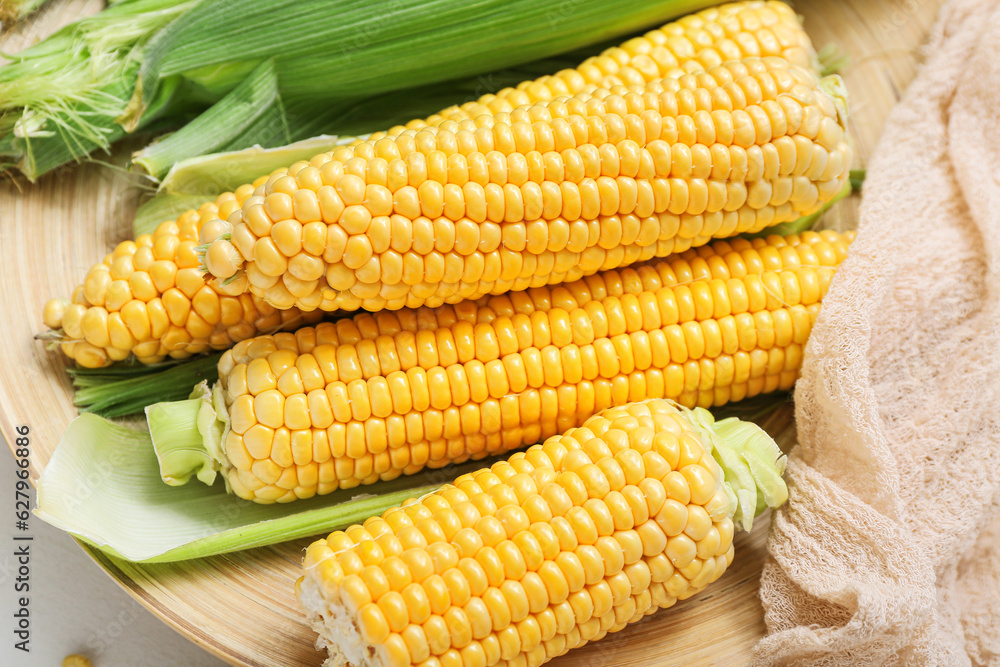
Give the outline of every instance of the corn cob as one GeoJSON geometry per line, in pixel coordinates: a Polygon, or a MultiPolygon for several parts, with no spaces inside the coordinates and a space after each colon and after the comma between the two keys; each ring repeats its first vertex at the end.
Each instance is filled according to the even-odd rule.
{"type": "Polygon", "coordinates": [[[712,7],[681,18],[587,59],[575,69],[568,69],[486,95],[474,101],[445,109],[425,119],[418,119],[383,133],[372,134],[372,139],[401,134],[405,130],[439,125],[448,120],[456,121],[511,111],[516,107],[619,85],[643,85],[681,70],[688,73],[720,66],[723,62],[753,57],[778,56],[799,67],[817,69],[817,58],[809,38],[794,10],[782,2],[753,0],[712,7]]]}
{"type": "MultiPolygon", "coordinates": [[[[367,314],[240,342],[219,360],[219,383],[201,399],[151,406],[147,411],[154,444],[178,430],[177,421],[186,420],[193,430],[181,449],[211,451],[192,465],[221,470],[231,492],[258,502],[284,502],[490,455],[529,445],[578,424],[603,408],[652,397],[672,398],[687,406],[707,407],[793,386],[806,340],[836,266],[844,259],[852,233],[812,232],[799,236],[722,240],[671,258],[602,273],[575,282],[440,307],[367,314]],[[216,424],[212,433],[197,432],[195,414],[209,408],[215,416],[201,422],[216,424]]],[[[188,479],[191,469],[174,470],[161,452],[163,477],[188,479]]]]}
{"type": "MultiPolygon", "coordinates": [[[[523,83],[515,89],[506,89],[459,107],[448,108],[435,115],[388,131],[392,135],[430,125],[439,125],[446,120],[457,121],[546,100],[562,95],[590,92],[598,85],[642,84],[679,69],[689,72],[745,57],[778,55],[801,67],[814,66],[815,52],[795,13],[784,3],[753,0],[710,8],[664,26],[585,61],[577,68],[523,83]]],[[[87,320],[97,325],[88,338],[80,326],[83,313],[71,307],[68,331],[63,327],[63,315],[71,304],[100,307],[103,276],[116,256],[130,254],[137,248],[127,241],[91,270],[84,284],[90,283],[94,302],[87,301],[79,287],[71,300],[53,299],[45,304],[43,319],[48,328],[61,329],[62,349],[81,366],[97,367],[126,358],[136,344],[148,343],[134,356],[142,363],[154,363],[169,353],[206,349],[199,334],[205,331],[196,325],[186,332],[192,339],[181,348],[151,345],[151,340],[131,342],[125,335],[116,335],[109,345],[95,345],[113,337],[104,333],[99,310],[87,320]]],[[[181,242],[198,238],[198,231],[211,219],[227,220],[234,210],[268,177],[263,178],[224,194],[158,229],[157,235],[177,236],[181,242]],[[196,229],[187,227],[197,214],[196,229]]],[[[265,319],[239,328],[260,332],[276,327],[271,309],[260,300],[243,300],[249,320],[254,319],[251,308],[263,312],[265,319]]],[[[146,328],[141,320],[128,332],[143,334],[146,328]]],[[[229,335],[232,341],[241,340],[241,332],[229,335]]],[[[175,330],[174,337],[181,341],[186,337],[175,330]]],[[[129,313],[142,309],[137,305],[129,307],[129,313]]],[[[290,169],[302,169],[306,163],[299,163],[290,169]]],[[[280,170],[268,176],[284,174],[289,170],[280,170]]],[[[216,340],[223,341],[225,337],[216,332],[216,340]]],[[[214,349],[227,345],[221,341],[214,349]]]]}
{"type": "Polygon", "coordinates": [[[303,575],[296,583],[296,595],[331,658],[324,664],[360,667],[538,665],[694,595],[721,576],[734,559],[733,535],[736,524],[748,530],[755,513],[782,504],[788,495],[781,477],[785,460],[775,443],[756,426],[733,419],[715,423],[703,409],[692,413],[660,398],[609,409],[577,427],[481,471],[464,475],[438,491],[313,543],[306,552],[303,575]]]}
{"type": "Polygon", "coordinates": [[[228,221],[212,228],[219,236],[206,235],[205,268],[218,278],[232,281],[228,294],[247,290],[279,308],[373,310],[435,305],[566,281],[706,243],[712,239],[759,230],[815,212],[846,185],[851,153],[845,141],[843,107],[828,91],[837,89],[779,58],[729,62],[705,72],[658,80],[642,87],[603,89],[505,113],[411,131],[317,156],[307,166],[271,177],[228,221]]]}
{"type": "Polygon", "coordinates": [[[50,299],[42,310],[45,326],[58,331],[62,351],[80,366],[94,368],[133,356],[142,363],[155,363],[168,357],[180,359],[212,349],[226,349],[236,342],[269,331],[318,322],[320,313],[303,313],[295,309],[280,311],[250,294],[231,296],[220,293],[198,268],[197,239],[203,227],[234,211],[253,193],[254,185],[244,185],[233,193],[223,193],[216,200],[184,213],[175,221],[163,222],[154,232],[122,243],[89,270],[83,283],[75,288],[71,300],[50,299]]]}

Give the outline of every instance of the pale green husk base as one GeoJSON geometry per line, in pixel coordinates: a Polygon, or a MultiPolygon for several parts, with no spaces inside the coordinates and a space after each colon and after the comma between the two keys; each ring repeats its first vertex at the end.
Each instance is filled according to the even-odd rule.
{"type": "Polygon", "coordinates": [[[753,519],[767,509],[779,507],[788,499],[787,487],[782,477],[786,463],[786,457],[772,438],[756,424],[731,418],[716,422],[713,415],[702,407],[687,411],[690,422],[702,431],[703,439],[711,443],[713,457],[723,470],[725,479],[725,487],[733,508],[733,521],[748,532],[752,529],[753,519]]]}
{"type": "Polygon", "coordinates": [[[297,502],[293,506],[256,504],[227,494],[223,484],[170,486],[161,482],[159,464],[148,433],[86,413],[72,421],[37,483],[36,516],[116,558],[139,562],[167,562],[214,555],[323,534],[361,521],[409,499],[430,493],[457,476],[476,469],[490,462],[473,462],[445,470],[430,471],[297,502]]]}
{"type": "MultiPolygon", "coordinates": [[[[185,485],[193,475],[206,485],[213,485],[219,470],[226,472],[223,444],[228,425],[227,414],[220,384],[216,383],[213,390],[209,388],[206,380],[196,386],[188,400],[158,403],[148,406],[145,410],[153,447],[157,457],[162,480],[170,486],[185,485]]],[[[228,479],[224,476],[226,487],[229,492],[228,479]]]]}

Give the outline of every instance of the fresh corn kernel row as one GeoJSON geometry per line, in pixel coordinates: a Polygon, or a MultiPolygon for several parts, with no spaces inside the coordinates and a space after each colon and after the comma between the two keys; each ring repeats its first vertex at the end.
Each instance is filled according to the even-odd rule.
{"type": "Polygon", "coordinates": [[[710,406],[792,386],[797,376],[804,345],[834,271],[846,254],[853,233],[822,232],[793,237],[720,241],[676,257],[598,274],[573,283],[498,296],[452,306],[370,314],[244,341],[222,356],[214,399],[223,427],[218,464],[232,493],[260,502],[286,502],[502,452],[535,442],[578,424],[605,407],[651,397],[669,397],[689,406],[710,406]]]}
{"type": "MultiPolygon", "coordinates": [[[[828,169],[829,156],[807,154],[801,155],[803,147],[797,146],[790,140],[782,145],[779,151],[767,151],[768,155],[755,155],[745,156],[741,153],[737,153],[737,159],[720,155],[700,154],[697,150],[693,156],[690,150],[683,146],[673,147],[657,145],[657,148],[664,148],[668,150],[650,154],[640,150],[638,154],[633,150],[631,155],[620,155],[616,147],[608,147],[607,154],[596,154],[585,159],[577,154],[572,155],[569,160],[565,160],[566,155],[558,155],[553,151],[551,164],[541,164],[535,165],[519,164],[511,173],[517,172],[516,182],[520,182],[527,178],[532,178],[531,167],[536,166],[533,184],[537,181],[546,182],[545,169],[553,173],[549,174],[556,180],[582,181],[606,171],[619,178],[631,178],[631,172],[635,172],[644,166],[648,169],[656,169],[658,163],[667,173],[678,177],[700,172],[707,176],[725,177],[737,180],[758,179],[771,175],[802,175],[810,168],[817,172],[813,178],[822,178],[822,173],[828,169]],[[585,170],[588,164],[597,171],[588,177],[585,170]],[[566,162],[572,163],[570,169],[571,173],[567,175],[566,162]],[[780,172],[778,167],[783,164],[786,172],[780,172]],[[680,155],[670,155],[679,151],[680,155]],[[712,163],[715,158],[716,164],[712,163]],[[674,165],[670,164],[673,159],[674,165]],[[765,172],[775,172],[770,174],[765,172]]],[[[382,230],[378,225],[372,225],[374,214],[382,212],[376,202],[384,200],[384,206],[397,206],[394,200],[390,202],[391,197],[386,186],[372,187],[373,192],[368,192],[363,183],[357,179],[348,178],[355,174],[345,174],[342,166],[325,162],[326,170],[322,173],[316,173],[312,170],[299,170],[302,180],[309,182],[316,189],[323,188],[320,184],[324,179],[333,181],[347,175],[342,185],[353,185],[359,197],[373,195],[365,206],[357,206],[351,211],[343,210],[342,202],[311,202],[316,210],[315,215],[322,215],[323,203],[332,203],[334,209],[345,214],[348,220],[347,231],[357,231],[365,226],[372,227],[374,232],[382,232],[384,236],[375,238],[376,245],[385,245],[389,240],[385,238],[389,233],[389,229],[382,230]]],[[[294,216],[296,203],[304,204],[298,208],[307,209],[308,202],[296,202],[295,197],[304,200],[312,200],[315,196],[310,197],[308,192],[298,192],[295,179],[290,176],[286,178],[275,174],[265,187],[264,193],[277,188],[276,193],[280,196],[273,197],[270,202],[270,208],[277,217],[294,216]],[[290,193],[277,190],[289,189],[290,193]]],[[[835,122],[826,123],[821,115],[813,114],[811,120],[804,117],[811,115],[802,111],[793,100],[782,98],[792,118],[793,127],[789,128],[787,121],[779,129],[786,132],[803,129],[810,135],[823,139],[830,146],[837,144],[838,136],[835,122]],[[822,120],[824,122],[823,127],[819,127],[822,120]],[[808,128],[802,127],[804,121],[808,128]]],[[[505,156],[498,154],[491,154],[492,162],[485,162],[477,168],[473,164],[471,171],[468,162],[456,180],[468,179],[470,174],[479,180],[496,181],[503,183],[507,179],[508,169],[505,156]]],[[[414,165],[398,164],[402,172],[393,175],[399,180],[400,199],[413,199],[412,206],[419,197],[419,192],[412,186],[403,184],[415,179],[428,178],[428,165],[423,152],[406,153],[408,161],[411,156],[418,164],[412,169],[420,173],[407,175],[407,169],[414,165]]],[[[277,253],[270,252],[272,243],[265,243],[261,250],[265,266],[271,258],[270,255],[281,254],[281,247],[295,248],[296,244],[295,234],[287,234],[295,225],[291,224],[275,229],[274,244],[278,246],[277,253]]],[[[466,239],[456,238],[458,246],[468,246],[466,253],[485,242],[493,246],[487,238],[472,239],[467,235],[474,232],[474,224],[486,222],[490,207],[485,204],[474,206],[476,213],[464,235],[466,239]]],[[[384,161],[388,159],[397,159],[403,154],[396,151],[394,158],[392,152],[387,152],[381,162],[370,152],[374,150],[371,144],[365,144],[370,149],[366,156],[373,164],[356,162],[354,171],[365,169],[380,173],[366,173],[367,176],[380,177],[382,181],[387,178],[384,161]]],[[[443,210],[425,211],[430,215],[444,213],[446,208],[454,208],[453,213],[462,213],[458,210],[464,202],[464,190],[454,190],[453,194],[458,198],[451,207],[443,194],[435,206],[443,210]]],[[[671,141],[681,139],[693,144],[697,139],[697,128],[692,127],[687,129],[681,128],[680,135],[675,127],[667,138],[671,141]]],[[[244,230],[253,233],[252,225],[256,224],[262,230],[267,224],[264,219],[254,220],[262,215],[269,215],[267,206],[259,206],[250,215],[251,228],[244,230]]],[[[522,200],[520,209],[535,211],[535,215],[528,215],[526,219],[530,221],[553,207],[546,207],[543,203],[531,202],[525,207],[522,200]]],[[[350,162],[350,156],[361,147],[345,148],[334,152],[332,162],[350,162]]],[[[505,194],[496,203],[495,219],[488,222],[503,222],[505,218],[501,214],[506,204],[505,194]]],[[[752,142],[755,135],[753,129],[754,121],[744,124],[742,143],[752,142]]],[[[429,174],[433,176],[441,175],[447,181],[454,170],[443,164],[436,169],[442,174],[429,174]]],[[[574,213],[588,217],[599,214],[600,210],[584,211],[582,203],[578,212],[574,208],[574,213]]],[[[425,182],[420,186],[427,190],[433,190],[440,184],[436,181],[425,182]]],[[[627,214],[633,212],[638,202],[628,198],[628,208],[623,213],[627,214]]],[[[414,215],[424,212],[422,203],[420,208],[412,211],[401,210],[396,213],[414,215]]],[[[770,110],[772,116],[777,117],[786,112],[785,108],[777,107],[770,110]]],[[[402,241],[397,242],[407,243],[413,235],[413,230],[396,230],[411,232],[404,236],[402,241]]],[[[462,236],[461,231],[444,234],[445,241],[455,235],[462,236]]],[[[758,125],[769,122],[767,115],[755,120],[758,125]]],[[[755,81],[745,81],[744,85],[751,88],[760,84],[755,81]]],[[[480,120],[489,125],[493,125],[493,119],[483,116],[480,120]]],[[[514,208],[518,208],[518,195],[512,192],[510,196],[514,198],[514,208]]],[[[834,160],[834,165],[829,165],[830,171],[836,171],[840,161],[834,160]]],[[[248,237],[243,239],[243,245],[248,245],[253,239],[246,235],[241,234],[248,237]]],[[[554,218],[563,211],[552,210],[549,216],[554,218]]],[[[264,268],[281,269],[281,260],[276,260],[279,266],[267,266],[264,268]]],[[[338,239],[337,245],[348,245],[347,239],[338,239]]],[[[317,164],[324,161],[327,156],[322,156],[313,161],[317,164]]],[[[832,103],[824,111],[835,114],[832,103]]],[[[733,131],[729,131],[729,141],[736,139],[733,131]]],[[[759,97],[761,92],[757,90],[750,93],[759,97]]],[[[319,250],[318,237],[313,245],[319,250]]],[[[378,143],[394,145],[390,140],[378,143]]],[[[773,88],[773,81],[769,81],[767,88],[773,88]]],[[[742,68],[742,64],[734,64],[733,68],[742,68]]],[[[689,83],[697,85],[692,76],[689,83]]],[[[513,157],[519,158],[524,157],[516,153],[513,157]]],[[[547,194],[559,196],[554,191],[547,194]]],[[[740,91],[739,96],[746,97],[744,93],[740,91]]],[[[676,99],[670,105],[676,107],[676,99]]],[[[458,185],[446,181],[446,185],[458,185]]],[[[742,149],[741,145],[730,148],[742,149]]],[[[416,150],[413,146],[409,146],[410,151],[416,150]]],[[[625,143],[625,147],[631,147],[630,143],[625,143]]],[[[642,132],[642,128],[638,128],[636,132],[642,132]]],[[[829,102],[829,98],[820,97],[829,102]]],[[[344,252],[349,253],[345,246],[344,252]]],[[[785,85],[791,85],[788,80],[785,85]]],[[[514,183],[504,183],[509,186],[514,183]]],[[[638,193],[635,199],[640,199],[638,193]]],[[[358,242],[358,246],[365,245],[358,242]]],[[[643,136],[637,139],[644,140],[643,136]]],[[[300,233],[305,230],[298,229],[300,233]]],[[[772,96],[779,94],[774,92],[772,96]]],[[[319,230],[313,230],[314,234],[319,230]]],[[[487,232],[492,230],[488,227],[487,232]]],[[[393,234],[394,239],[398,236],[393,234]]]]}
{"type": "MultiPolygon", "coordinates": [[[[752,440],[761,475],[763,487],[740,488],[754,500],[761,491],[768,507],[780,505],[788,495],[780,476],[784,460],[775,443],[752,424],[711,424],[711,416],[695,415],[666,400],[649,400],[606,410],[573,429],[482,470],[462,476],[440,490],[313,543],[306,552],[303,577],[296,582],[296,595],[331,656],[327,664],[360,667],[538,665],[696,594],[720,577],[734,560],[734,519],[746,528],[756,508],[737,505],[728,469],[721,468],[714,454],[731,446],[734,430],[752,440]]],[[[718,456],[727,463],[736,457],[718,456]]]]}
{"type": "MultiPolygon", "coordinates": [[[[591,301],[715,279],[742,278],[750,274],[798,268],[802,266],[837,266],[845,257],[853,232],[842,234],[830,230],[820,232],[808,231],[799,234],[751,238],[737,237],[719,240],[672,256],[669,261],[646,262],[617,271],[605,271],[573,282],[484,297],[475,301],[464,301],[435,308],[426,307],[358,314],[333,321],[325,328],[322,343],[318,342],[315,328],[307,327],[294,332],[296,342],[290,346],[300,350],[310,349],[319,344],[340,346],[357,344],[404,332],[434,332],[436,336],[449,335],[443,331],[458,323],[489,324],[502,316],[527,315],[559,308],[569,311],[586,306],[591,301]]],[[[369,348],[363,356],[375,364],[386,352],[382,338],[373,353],[369,348]]],[[[252,342],[248,341],[237,347],[233,354],[242,354],[252,342]]],[[[680,315],[684,322],[695,317],[692,310],[680,315]]],[[[362,372],[365,378],[375,374],[368,365],[362,372]]],[[[224,364],[223,370],[227,375],[233,368],[224,364]]]]}
{"type": "MultiPolygon", "coordinates": [[[[405,160],[395,175],[402,187],[411,180],[436,180],[462,185],[483,180],[501,185],[564,180],[579,183],[587,177],[586,167],[600,167],[596,175],[631,177],[643,167],[644,154],[619,153],[616,145],[594,155],[587,153],[621,135],[623,140],[644,144],[659,139],[668,143],[675,155],[652,155],[656,167],[680,179],[690,170],[733,180],[758,181],[764,174],[748,171],[738,159],[727,166],[722,155],[686,153],[699,143],[720,143],[731,151],[785,136],[801,135],[832,151],[842,139],[835,107],[828,97],[817,100],[827,117],[808,112],[814,76],[801,68],[788,68],[786,61],[771,58],[731,61],[711,70],[661,79],[638,86],[618,86],[459,121],[445,121],[433,128],[404,131],[392,139],[372,140],[334,150],[329,154],[350,173],[353,159],[405,160]],[[454,153],[456,148],[472,160],[463,168],[457,159],[435,166],[433,152],[454,153]],[[529,144],[529,149],[544,153],[541,164],[524,163],[517,144],[529,144]],[[640,115],[632,127],[620,127],[612,115],[640,115]],[[720,112],[732,112],[736,126],[712,127],[726,117],[720,112]],[[471,144],[464,149],[457,143],[462,136],[471,144]],[[746,109],[750,119],[737,113],[746,109]],[[507,135],[508,128],[521,134],[507,135]]],[[[379,177],[384,164],[354,162],[354,171],[379,177]]],[[[806,173],[801,157],[786,169],[806,173]]],[[[791,147],[785,146],[780,157],[795,158],[791,147]]]]}
{"type": "Polygon", "coordinates": [[[843,189],[851,154],[844,139],[842,110],[809,73],[774,58],[727,63],[706,73],[662,80],[644,89],[605,91],[585,99],[561,99],[493,117],[482,116],[453,131],[442,126],[337,150],[284,175],[276,173],[226,222],[212,228],[220,237],[207,236],[206,268],[219,279],[232,279],[230,294],[246,289],[280,308],[368,310],[434,305],[564,281],[703,244],[714,238],[754,231],[813,212],[843,189]]]}
{"type": "Polygon", "coordinates": [[[792,64],[805,68],[814,68],[816,56],[808,36],[802,28],[799,18],[789,6],[781,2],[754,1],[720,5],[686,16],[587,59],[575,69],[568,69],[486,95],[473,102],[447,108],[426,119],[420,119],[371,136],[375,139],[442,123],[510,111],[517,107],[601,88],[610,88],[617,85],[642,85],[680,71],[690,72],[716,67],[724,62],[753,57],[780,56],[792,64]]]}
{"type": "Polygon", "coordinates": [[[297,309],[279,310],[251,294],[232,296],[221,293],[199,268],[198,241],[200,230],[237,211],[267,176],[183,214],[175,221],[165,221],[152,233],[122,243],[89,270],[83,283],[75,288],[71,299],[50,299],[43,308],[43,321],[48,328],[61,331],[61,350],[82,367],[96,368],[133,356],[142,363],[156,363],[168,357],[181,359],[212,349],[226,349],[234,343],[262,333],[314,323],[321,318],[319,313],[302,313],[297,309]]]}
{"type": "MultiPolygon", "coordinates": [[[[669,261],[646,262],[617,271],[605,271],[574,282],[490,296],[443,306],[357,314],[324,324],[322,339],[317,338],[317,328],[306,327],[294,332],[296,342],[284,345],[290,349],[305,350],[323,344],[338,346],[357,345],[362,341],[378,341],[374,351],[370,347],[357,355],[376,365],[387,352],[385,337],[407,332],[424,336],[431,332],[439,346],[453,348],[455,344],[449,329],[458,323],[489,324],[502,316],[527,315],[559,308],[568,311],[584,307],[591,301],[671,287],[716,279],[742,278],[750,274],[799,268],[804,265],[835,267],[844,259],[853,233],[840,234],[831,230],[808,231],[796,235],[724,239],[672,256],[669,261]]],[[[683,322],[695,318],[689,305],[679,316],[683,322]]],[[[368,364],[361,373],[365,380],[378,373],[368,364]]],[[[233,353],[242,355],[252,343],[248,341],[237,347],[233,353]]],[[[227,376],[234,369],[224,360],[222,370],[227,376]]],[[[822,273],[824,293],[830,276],[822,273]]],[[[628,313],[625,318],[630,321],[637,315],[628,313]]],[[[282,334],[277,338],[286,341],[288,334],[282,334]]]]}

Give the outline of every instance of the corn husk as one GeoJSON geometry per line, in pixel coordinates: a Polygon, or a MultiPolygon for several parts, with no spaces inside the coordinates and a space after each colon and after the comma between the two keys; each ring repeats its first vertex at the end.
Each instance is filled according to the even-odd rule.
{"type": "Polygon", "coordinates": [[[482,467],[482,462],[422,473],[357,489],[349,489],[288,505],[261,505],[226,494],[223,484],[168,486],[161,481],[158,461],[148,433],[86,413],[72,421],[37,483],[37,516],[113,557],[138,562],[166,562],[226,553],[326,533],[355,523],[410,498],[432,492],[455,476],[482,467]]]}

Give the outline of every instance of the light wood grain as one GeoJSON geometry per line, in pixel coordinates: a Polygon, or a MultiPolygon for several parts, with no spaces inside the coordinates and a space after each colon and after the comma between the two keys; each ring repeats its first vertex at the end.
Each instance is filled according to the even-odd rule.
{"type": "MultiPolygon", "coordinates": [[[[114,169],[89,165],[57,172],[22,190],[8,182],[0,184],[0,255],[4,289],[0,290],[0,312],[7,314],[0,345],[0,431],[11,444],[15,425],[30,425],[32,442],[31,475],[35,479],[43,468],[75,413],[63,360],[31,337],[43,329],[40,306],[51,296],[68,294],[90,265],[130,233],[130,219],[139,191],[114,169]]],[[[95,562],[141,603],[188,638],[234,665],[308,667],[320,666],[324,656],[313,649],[313,635],[295,604],[292,588],[307,540],[202,560],[142,567],[92,552],[95,562]]],[[[557,660],[551,665],[745,665],[765,628],[757,588],[765,552],[766,516],[751,533],[736,539],[736,561],[724,577],[697,598],[683,602],[615,635],[557,660]]],[[[874,147],[884,119],[916,71],[922,45],[941,0],[807,0],[795,4],[818,48],[833,42],[852,60],[844,71],[853,104],[850,133],[855,143],[855,166],[863,166],[874,147]]],[[[94,0],[68,0],[52,4],[33,26],[0,39],[0,50],[13,51],[81,11],[89,13],[98,8],[94,0]]],[[[766,419],[764,426],[787,450],[796,440],[790,405],[766,419]]],[[[841,229],[855,226],[857,196],[837,205],[823,223],[841,229]]],[[[110,159],[122,165],[122,154],[110,159]]]]}

